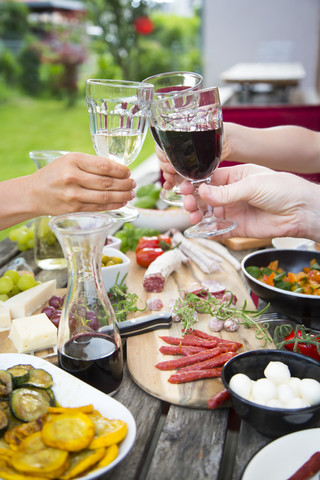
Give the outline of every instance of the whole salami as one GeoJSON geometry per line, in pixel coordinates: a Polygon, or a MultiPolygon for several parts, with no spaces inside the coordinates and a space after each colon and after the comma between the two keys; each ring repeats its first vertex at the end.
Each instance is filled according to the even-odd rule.
{"type": "Polygon", "coordinates": [[[170,274],[174,271],[180,267],[181,263],[188,261],[185,256],[181,251],[177,249],[173,249],[165,252],[157,258],[150,264],[145,273],[143,281],[143,285],[144,289],[148,292],[155,292],[157,293],[163,291],[166,281],[170,274]]]}

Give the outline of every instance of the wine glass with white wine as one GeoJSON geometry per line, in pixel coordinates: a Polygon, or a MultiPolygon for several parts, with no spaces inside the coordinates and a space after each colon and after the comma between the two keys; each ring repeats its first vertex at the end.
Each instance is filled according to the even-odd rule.
{"type": "MultiPolygon", "coordinates": [[[[93,143],[96,154],[129,166],[137,157],[141,150],[147,130],[153,93],[153,85],[139,82],[120,80],[98,79],[87,79],[86,84],[86,101],[88,109],[90,129],[93,143]]],[[[107,212],[117,219],[124,221],[133,221],[138,215],[138,210],[130,204],[116,210],[107,212]]]]}

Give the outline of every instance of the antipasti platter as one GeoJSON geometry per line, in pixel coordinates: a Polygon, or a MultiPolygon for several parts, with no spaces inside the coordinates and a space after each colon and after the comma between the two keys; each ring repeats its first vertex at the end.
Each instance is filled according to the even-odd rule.
{"type": "MultiPolygon", "coordinates": [[[[126,283],[129,291],[137,295],[140,307],[145,306],[146,310],[127,315],[130,320],[153,312],[146,306],[160,301],[162,308],[156,312],[161,315],[173,311],[173,305],[180,299],[184,299],[187,293],[202,289],[205,284],[231,292],[237,299],[236,307],[241,309],[244,305],[247,310],[256,311],[247,286],[241,278],[239,265],[233,257],[227,255],[227,250],[223,246],[222,255],[212,251],[197,240],[188,240],[189,245],[196,254],[192,261],[189,257],[186,262],[177,262],[176,267],[167,277],[160,291],[149,291],[145,290],[147,269],[139,266],[136,261],[135,252],[126,252],[131,261],[126,283]],[[206,273],[208,265],[212,263],[214,257],[213,268],[206,273]],[[202,258],[199,262],[198,252],[202,258]]],[[[126,338],[127,362],[129,371],[133,379],[143,390],[159,399],[178,405],[199,408],[206,408],[208,400],[224,389],[219,373],[215,378],[207,378],[188,380],[181,383],[170,383],[169,378],[179,370],[174,365],[168,370],[162,370],[156,366],[164,362],[175,360],[184,356],[163,354],[163,347],[168,345],[166,340],[173,341],[176,345],[183,344],[183,338],[189,335],[184,335],[182,322],[173,321],[170,328],[163,328],[126,338]]],[[[248,328],[241,324],[236,331],[228,331],[224,329],[218,332],[213,332],[209,327],[210,314],[199,314],[194,329],[205,335],[213,336],[221,342],[230,342],[238,345],[229,358],[237,353],[258,348],[263,348],[263,341],[257,338],[257,332],[255,327],[248,328]]],[[[16,348],[8,336],[9,331],[2,331],[0,335],[1,353],[17,353],[16,348]]],[[[53,348],[34,353],[51,361],[56,361],[53,348]]],[[[178,251],[172,250],[173,263],[177,260],[178,251]]],[[[66,290],[58,289],[56,293],[61,296],[66,290]]],[[[208,358],[199,352],[199,360],[208,358]]],[[[268,343],[268,348],[272,348],[273,344],[268,343]]],[[[218,369],[223,367],[219,364],[218,369]]]]}

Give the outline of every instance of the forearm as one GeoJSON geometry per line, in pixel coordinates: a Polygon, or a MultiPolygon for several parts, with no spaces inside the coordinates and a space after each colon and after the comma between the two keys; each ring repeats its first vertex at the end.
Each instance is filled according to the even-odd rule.
{"type": "Polygon", "coordinates": [[[240,163],[253,163],[271,168],[277,170],[282,170],[291,171],[299,173],[316,173],[320,172],[320,133],[300,127],[294,126],[282,126],[265,129],[250,128],[235,124],[229,123],[225,123],[225,135],[223,155],[222,160],[240,163]]]}
{"type": "Polygon", "coordinates": [[[30,185],[29,176],[25,176],[0,182],[0,196],[2,203],[0,213],[0,230],[3,230],[17,224],[35,217],[37,214],[33,206],[32,195],[28,185],[30,185]]]}

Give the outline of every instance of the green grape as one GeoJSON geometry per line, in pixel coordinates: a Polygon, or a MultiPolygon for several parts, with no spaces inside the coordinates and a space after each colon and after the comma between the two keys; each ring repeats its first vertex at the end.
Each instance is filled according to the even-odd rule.
{"type": "Polygon", "coordinates": [[[9,233],[9,239],[16,242],[18,250],[23,251],[33,248],[34,240],[34,224],[32,224],[29,228],[27,225],[23,225],[14,229],[12,229],[9,233]]]}
{"type": "Polygon", "coordinates": [[[12,289],[8,294],[8,295],[10,298],[20,293],[21,293],[21,291],[19,287],[17,286],[19,285],[14,285],[12,289]]]}
{"type": "Polygon", "coordinates": [[[8,300],[9,296],[6,294],[0,294],[0,301],[4,301],[8,300]]]}
{"type": "Polygon", "coordinates": [[[10,277],[2,276],[0,279],[0,293],[5,294],[7,294],[12,290],[13,286],[13,282],[10,277]]]}
{"type": "Polygon", "coordinates": [[[36,282],[33,276],[29,274],[25,274],[21,275],[17,285],[21,291],[24,291],[33,287],[34,287],[36,282]]]}
{"type": "Polygon", "coordinates": [[[20,277],[19,273],[15,270],[8,270],[2,275],[11,278],[12,281],[14,285],[17,284],[20,277]]]}

